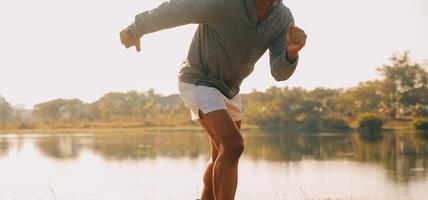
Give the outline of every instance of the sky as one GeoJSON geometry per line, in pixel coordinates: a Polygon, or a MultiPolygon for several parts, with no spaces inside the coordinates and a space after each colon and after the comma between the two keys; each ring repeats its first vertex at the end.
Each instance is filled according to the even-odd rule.
{"type": "MultiPolygon", "coordinates": [[[[78,98],[85,102],[92,102],[109,92],[123,92],[134,90],[143,92],[151,88],[163,95],[178,93],[177,78],[180,64],[186,55],[194,32],[198,25],[192,24],[145,35],[142,40],[142,50],[139,54],[133,49],[125,49],[120,43],[119,32],[133,21],[135,15],[160,4],[163,0],[36,0],[1,0],[0,6],[0,94],[12,104],[31,108],[37,103],[58,98],[78,98]]],[[[261,91],[272,86],[314,88],[318,87],[345,88],[355,86],[360,82],[380,78],[376,68],[389,63],[389,58],[394,53],[401,53],[408,50],[413,61],[424,63],[428,63],[428,0],[284,0],[284,4],[292,10],[297,25],[305,30],[308,36],[306,47],[300,52],[300,63],[294,75],[287,81],[277,82],[271,77],[267,53],[256,64],[254,72],[242,83],[241,92],[248,93],[255,89],[261,91]]]]}

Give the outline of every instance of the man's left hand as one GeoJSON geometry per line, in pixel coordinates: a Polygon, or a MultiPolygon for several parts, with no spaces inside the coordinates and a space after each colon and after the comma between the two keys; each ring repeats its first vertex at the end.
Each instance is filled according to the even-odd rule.
{"type": "Polygon", "coordinates": [[[289,24],[287,33],[285,37],[285,41],[287,45],[287,56],[288,60],[293,60],[297,59],[298,53],[301,49],[305,46],[307,37],[306,33],[301,29],[298,27],[294,26],[294,24],[289,24]]]}

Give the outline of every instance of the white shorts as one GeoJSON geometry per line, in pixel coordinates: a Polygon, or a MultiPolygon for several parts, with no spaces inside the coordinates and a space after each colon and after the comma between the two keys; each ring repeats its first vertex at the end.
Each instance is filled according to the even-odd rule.
{"type": "Polygon", "coordinates": [[[218,110],[225,109],[229,114],[234,121],[240,121],[242,118],[242,106],[240,94],[235,95],[232,99],[229,99],[225,96],[216,88],[199,85],[190,84],[183,82],[179,80],[178,84],[180,96],[186,106],[190,109],[191,115],[192,120],[199,120],[199,110],[205,114],[218,110]]]}

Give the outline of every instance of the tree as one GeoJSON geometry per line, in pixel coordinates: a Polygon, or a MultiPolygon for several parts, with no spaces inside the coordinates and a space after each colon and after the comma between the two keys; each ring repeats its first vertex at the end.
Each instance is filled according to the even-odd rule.
{"type": "Polygon", "coordinates": [[[402,92],[421,87],[427,87],[428,83],[428,75],[424,68],[420,64],[411,62],[408,50],[401,55],[395,54],[390,59],[392,64],[381,66],[383,67],[376,69],[383,75],[385,83],[388,87],[384,88],[390,90],[387,92],[393,92],[398,91],[402,92]]]}
{"type": "Polygon", "coordinates": [[[420,64],[411,62],[409,56],[409,52],[405,52],[401,55],[394,54],[390,59],[392,64],[386,65],[377,69],[384,77],[381,90],[382,100],[380,103],[382,108],[382,111],[387,114],[393,119],[397,118],[398,111],[404,107],[402,98],[403,94],[409,91],[419,88],[427,88],[428,84],[428,74],[425,70],[420,64]]]}
{"type": "Polygon", "coordinates": [[[0,124],[6,123],[12,119],[13,111],[13,110],[10,104],[5,98],[0,95],[0,124]]]}
{"type": "Polygon", "coordinates": [[[89,109],[88,106],[78,99],[57,99],[35,105],[33,115],[36,118],[45,122],[60,122],[58,121],[67,122],[75,122],[81,120],[90,119],[91,117],[89,113],[89,109]]]}
{"type": "Polygon", "coordinates": [[[292,88],[294,89],[285,88],[271,87],[265,93],[253,92],[245,98],[249,98],[243,102],[246,102],[244,114],[248,120],[248,121],[260,126],[291,129],[298,130],[318,130],[321,117],[321,101],[308,98],[308,92],[301,88],[292,88]]]}
{"type": "Polygon", "coordinates": [[[379,103],[382,99],[381,95],[380,90],[381,81],[368,81],[357,84],[359,85],[349,89],[345,91],[342,95],[336,96],[333,101],[334,101],[333,105],[335,106],[335,110],[343,116],[355,117],[362,113],[367,112],[377,112],[379,109],[379,103]]]}

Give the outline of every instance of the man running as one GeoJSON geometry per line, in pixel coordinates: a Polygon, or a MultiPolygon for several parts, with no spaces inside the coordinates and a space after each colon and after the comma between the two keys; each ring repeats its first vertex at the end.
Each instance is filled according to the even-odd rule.
{"type": "Polygon", "coordinates": [[[233,200],[236,192],[238,176],[238,162],[244,148],[244,143],[240,131],[242,106],[239,92],[239,88],[243,80],[253,71],[254,65],[269,48],[270,64],[270,71],[275,80],[280,81],[287,80],[295,70],[299,59],[298,53],[306,44],[306,35],[304,31],[294,25],[294,20],[291,11],[279,0],[170,0],[153,9],[137,15],[134,22],[120,33],[121,41],[126,48],[134,46],[140,51],[140,40],[143,35],[170,28],[191,23],[199,24],[191,44],[187,57],[182,64],[178,78],[180,97],[189,109],[193,120],[198,120],[209,136],[211,143],[211,159],[208,164],[203,178],[204,184],[201,200],[233,200]]]}

